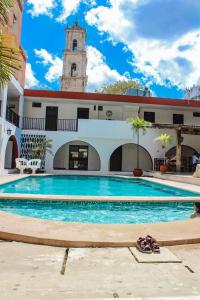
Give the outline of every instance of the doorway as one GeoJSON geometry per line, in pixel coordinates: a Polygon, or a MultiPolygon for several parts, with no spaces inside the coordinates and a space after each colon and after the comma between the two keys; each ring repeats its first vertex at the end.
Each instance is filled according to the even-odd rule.
{"type": "Polygon", "coordinates": [[[45,126],[45,130],[52,131],[57,131],[57,127],[58,113],[58,107],[53,106],[49,106],[47,107],[46,108],[46,117],[45,126]]]}
{"type": "Polygon", "coordinates": [[[69,148],[69,169],[72,170],[88,170],[88,146],[72,145],[70,145],[69,148]]]}
{"type": "Polygon", "coordinates": [[[122,169],[122,146],[119,147],[115,150],[111,156],[110,163],[110,171],[121,171],[122,169]]]}

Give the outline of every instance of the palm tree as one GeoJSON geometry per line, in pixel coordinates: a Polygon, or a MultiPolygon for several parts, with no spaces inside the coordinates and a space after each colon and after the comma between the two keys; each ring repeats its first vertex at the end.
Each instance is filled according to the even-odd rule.
{"type": "Polygon", "coordinates": [[[15,2],[14,0],[0,0],[0,54],[0,89],[1,89],[11,80],[12,76],[16,70],[20,70],[21,66],[21,51],[16,45],[15,37],[11,35],[6,34],[2,33],[5,32],[8,21],[8,10],[13,7],[13,6],[15,2]]]}
{"type": "Polygon", "coordinates": [[[172,139],[172,138],[169,134],[165,133],[163,134],[162,134],[156,138],[155,137],[155,141],[157,141],[161,142],[163,150],[164,149],[165,149],[167,145],[171,143],[172,139]]]}
{"type": "Polygon", "coordinates": [[[128,123],[130,123],[134,132],[136,132],[137,136],[137,169],[139,169],[140,153],[139,154],[140,140],[140,132],[141,130],[144,135],[147,131],[149,127],[150,128],[152,126],[151,122],[145,121],[144,119],[137,116],[138,117],[132,117],[127,119],[128,123]]]}
{"type": "Polygon", "coordinates": [[[51,142],[53,141],[49,139],[44,139],[40,144],[34,143],[36,142],[29,142],[28,149],[28,155],[35,159],[41,159],[41,156],[44,154],[48,153],[52,155],[52,151],[51,150],[52,146],[51,142]]]}

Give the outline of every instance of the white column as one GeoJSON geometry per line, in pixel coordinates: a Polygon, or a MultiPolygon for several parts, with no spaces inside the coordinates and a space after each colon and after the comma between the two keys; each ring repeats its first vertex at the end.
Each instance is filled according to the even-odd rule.
{"type": "Polygon", "coordinates": [[[2,102],[1,109],[1,116],[4,120],[6,117],[7,101],[8,89],[8,88],[6,85],[3,90],[2,90],[0,94],[0,98],[2,102]]]}
{"type": "Polygon", "coordinates": [[[22,94],[19,99],[19,113],[20,119],[19,124],[19,128],[22,128],[23,115],[24,103],[24,97],[22,94]]]}

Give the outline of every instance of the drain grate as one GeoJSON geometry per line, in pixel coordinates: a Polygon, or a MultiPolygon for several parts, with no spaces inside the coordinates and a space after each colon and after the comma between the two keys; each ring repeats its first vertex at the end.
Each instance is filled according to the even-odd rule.
{"type": "Polygon", "coordinates": [[[68,247],[65,251],[65,252],[62,265],[60,273],[62,275],[66,274],[65,273],[67,261],[69,252],[69,248],[68,247]]]}

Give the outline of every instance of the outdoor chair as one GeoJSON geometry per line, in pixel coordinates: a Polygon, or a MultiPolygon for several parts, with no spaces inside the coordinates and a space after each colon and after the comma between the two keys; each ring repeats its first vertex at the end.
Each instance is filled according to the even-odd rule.
{"type": "Polygon", "coordinates": [[[16,168],[20,171],[20,174],[23,174],[25,169],[27,169],[28,161],[27,159],[23,158],[16,158],[15,160],[16,164],[16,168]]]}
{"type": "Polygon", "coordinates": [[[39,159],[32,159],[28,161],[27,168],[31,169],[33,173],[34,174],[37,172],[35,171],[41,168],[41,160],[39,159]]]}

